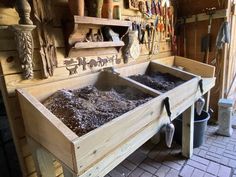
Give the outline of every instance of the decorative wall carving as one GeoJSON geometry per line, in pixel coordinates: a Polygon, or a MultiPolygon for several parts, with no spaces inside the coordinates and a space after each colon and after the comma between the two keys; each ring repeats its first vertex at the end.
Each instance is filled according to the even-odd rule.
{"type": "Polygon", "coordinates": [[[79,73],[77,72],[78,68],[82,66],[82,70],[87,70],[87,68],[89,68],[91,69],[95,67],[101,67],[99,68],[107,67],[109,63],[109,65],[111,65],[120,64],[121,60],[122,59],[118,59],[117,55],[111,55],[113,56],[99,57],[93,57],[95,58],[88,57],[90,58],[82,57],[72,58],[64,60],[64,64],[66,65],[66,70],[70,71],[69,72],[69,75],[73,75],[79,73]]]}
{"type": "Polygon", "coordinates": [[[32,34],[31,35],[32,30],[37,26],[31,25],[14,25],[9,27],[14,33],[17,49],[21,65],[21,66],[23,70],[23,77],[26,79],[32,79],[33,77],[33,59],[32,61],[33,55],[33,50],[34,48],[32,34]]]}
{"type": "Polygon", "coordinates": [[[53,18],[54,14],[52,9],[53,5],[52,0],[33,0],[33,11],[35,23],[37,26],[37,32],[40,45],[40,53],[42,64],[42,73],[44,78],[49,78],[47,77],[53,76],[54,70],[54,69],[57,65],[56,47],[55,42],[53,31],[53,18]]]}

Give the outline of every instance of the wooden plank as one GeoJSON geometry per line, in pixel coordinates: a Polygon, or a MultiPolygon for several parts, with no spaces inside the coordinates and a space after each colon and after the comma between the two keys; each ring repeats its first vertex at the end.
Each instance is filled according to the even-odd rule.
{"type": "Polygon", "coordinates": [[[55,172],[53,162],[54,161],[52,155],[49,153],[44,149],[37,144],[34,140],[29,137],[27,138],[30,145],[31,150],[34,158],[33,158],[36,165],[36,169],[38,176],[47,177],[55,177],[55,172]]]}
{"type": "Polygon", "coordinates": [[[170,66],[174,66],[174,62],[175,58],[174,56],[170,56],[170,57],[161,58],[156,60],[152,60],[153,62],[157,62],[164,65],[170,66]]]}
{"type": "Polygon", "coordinates": [[[9,25],[18,24],[19,18],[18,14],[15,9],[12,8],[0,7],[0,25],[9,25]]]}
{"type": "MultiPolygon", "coordinates": [[[[83,71],[81,67],[79,68],[78,73],[79,74],[73,75],[69,75],[69,71],[64,67],[59,67],[61,68],[56,68],[54,72],[54,76],[50,78],[46,79],[42,79],[41,74],[39,71],[35,71],[34,74],[34,78],[31,80],[22,80],[22,78],[21,74],[7,75],[5,77],[6,86],[9,96],[14,96],[15,94],[15,89],[18,88],[23,88],[28,87],[34,85],[40,85],[46,83],[58,81],[62,80],[79,76],[97,71],[103,68],[103,67],[95,68],[92,70],[89,69],[85,71],[83,71]]],[[[142,56],[139,61],[142,62],[147,61],[147,56],[142,56]]],[[[160,56],[167,56],[171,53],[167,52],[169,53],[163,53],[163,55],[161,54],[160,56]]],[[[134,61],[136,60],[132,61],[126,66],[132,65],[136,62],[134,61]]],[[[120,64],[119,67],[125,66],[125,64],[120,64]]],[[[104,65],[104,67],[107,67],[112,66],[110,65],[104,65]]],[[[159,54],[155,57],[158,58],[159,54]]]]}
{"type": "Polygon", "coordinates": [[[18,90],[18,95],[24,120],[26,131],[45,147],[52,152],[59,158],[62,158],[67,165],[71,168],[73,168],[73,163],[71,151],[72,146],[71,141],[77,137],[75,134],[50,112],[41,104],[38,101],[23,90],[18,90]],[[55,141],[50,141],[54,139],[55,141]]]}
{"type": "MultiPolygon", "coordinates": [[[[127,157],[150,138],[158,132],[162,126],[166,124],[169,120],[165,111],[165,109],[162,109],[162,112],[160,116],[159,115],[157,119],[155,119],[132,136],[130,138],[123,142],[117,147],[115,149],[105,156],[98,162],[92,167],[85,172],[81,177],[92,176],[98,176],[100,177],[105,175],[117,165],[127,157]]],[[[177,117],[182,111],[186,109],[194,103],[196,98],[194,96],[190,96],[183,100],[181,100],[181,104],[174,104],[177,99],[173,96],[177,93],[171,92],[170,96],[172,105],[171,109],[173,114],[173,118],[177,117]]]]}
{"type": "Polygon", "coordinates": [[[151,62],[149,68],[150,66],[149,70],[155,72],[168,73],[175,76],[180,78],[184,80],[189,80],[193,78],[193,77],[197,77],[197,76],[190,73],[185,72],[177,69],[175,68],[160,64],[153,62],[151,62]]]}
{"type": "Polygon", "coordinates": [[[183,67],[185,71],[198,75],[204,77],[214,77],[215,75],[215,67],[210,65],[199,62],[189,59],[182,57],[176,56],[174,61],[174,65],[183,67]]]}
{"type": "MultiPolygon", "coordinates": [[[[22,71],[19,60],[18,59],[18,55],[16,51],[0,51],[0,58],[2,70],[4,75],[19,73],[23,72],[22,71]]],[[[80,51],[77,50],[75,56],[71,55],[71,57],[73,57],[77,58],[77,56],[86,57],[91,58],[95,56],[99,53],[101,57],[111,55],[117,54],[117,50],[113,48],[108,48],[108,50],[104,49],[100,50],[99,49],[93,50],[89,50],[89,49],[85,51],[84,50],[80,51]]],[[[37,49],[34,50],[33,60],[34,66],[33,64],[33,69],[36,71],[41,69],[42,62],[41,61],[40,55],[40,51],[37,49]]],[[[58,67],[65,67],[64,61],[67,59],[64,48],[57,48],[57,55],[58,67]]],[[[148,60],[149,56],[147,55],[142,55],[136,60],[129,59],[131,65],[135,62],[148,60]]],[[[170,51],[165,51],[165,52],[154,55],[155,59],[161,57],[170,55],[170,51]]],[[[161,59],[164,61],[165,59],[166,58],[161,59]]],[[[124,64],[121,65],[124,66],[124,64]]]]}
{"type": "MultiPolygon", "coordinates": [[[[105,155],[120,143],[124,141],[129,137],[152,121],[156,119],[160,116],[162,109],[162,100],[166,97],[167,93],[166,93],[152,100],[145,104],[140,106],[134,110],[119,117],[99,128],[87,134],[82,137],[78,138],[77,142],[75,142],[75,147],[79,147],[76,152],[77,162],[78,169],[79,175],[83,174],[93,163],[97,162],[101,158],[108,155],[105,155]],[[99,143],[96,141],[93,140],[99,140],[99,143]],[[126,119],[127,116],[130,119],[126,119]],[[89,149],[88,147],[92,147],[89,149]]],[[[180,104],[187,98],[191,96],[193,101],[197,92],[197,78],[195,78],[180,87],[177,87],[168,93],[168,95],[172,102],[173,106],[180,104]],[[189,91],[186,92],[186,87],[189,91]],[[191,91],[188,89],[191,88],[191,91]]],[[[175,117],[175,113],[173,113],[173,117],[175,117]]],[[[179,114],[180,112],[176,113],[179,114]]]]}
{"type": "Polygon", "coordinates": [[[33,157],[30,155],[31,156],[26,156],[28,157],[24,158],[26,169],[27,170],[26,173],[29,174],[34,173],[36,169],[35,166],[33,157]]]}
{"type": "Polygon", "coordinates": [[[20,147],[19,138],[17,138],[16,129],[17,128],[14,126],[18,126],[13,123],[14,116],[13,118],[11,114],[11,108],[10,110],[8,98],[5,85],[5,81],[3,77],[0,77],[0,86],[2,97],[3,95],[4,104],[6,108],[8,120],[10,127],[12,135],[16,150],[19,161],[20,166],[22,170],[23,175],[26,176],[26,168],[25,164],[20,147]]]}
{"type": "Polygon", "coordinates": [[[194,124],[194,104],[188,108],[183,114],[182,131],[182,155],[188,158],[192,158],[191,157],[193,153],[193,142],[194,124]]]}
{"type": "Polygon", "coordinates": [[[97,25],[101,25],[105,26],[103,25],[112,26],[120,26],[129,27],[131,26],[131,22],[129,21],[125,21],[113,19],[99,18],[94,17],[78,16],[74,16],[74,20],[75,24],[82,24],[97,25]]]}
{"type": "Polygon", "coordinates": [[[122,41],[114,42],[108,41],[104,41],[106,42],[77,42],[74,47],[76,49],[82,49],[93,48],[97,48],[112,47],[117,47],[124,46],[124,42],[122,41]]]}
{"type": "Polygon", "coordinates": [[[22,155],[24,158],[30,156],[31,154],[30,148],[27,142],[26,137],[22,138],[18,141],[20,142],[19,145],[21,149],[22,155]]]}

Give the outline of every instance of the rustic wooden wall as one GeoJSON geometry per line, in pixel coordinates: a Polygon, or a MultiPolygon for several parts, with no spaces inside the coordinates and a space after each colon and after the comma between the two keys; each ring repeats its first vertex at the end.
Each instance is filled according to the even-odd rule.
{"type": "MultiPolygon", "coordinates": [[[[35,47],[33,62],[34,60],[34,78],[31,80],[23,80],[22,75],[22,70],[20,66],[13,33],[7,29],[8,25],[18,24],[18,15],[14,9],[4,7],[3,4],[0,4],[0,52],[1,70],[0,68],[1,76],[1,89],[4,97],[4,101],[7,108],[7,112],[19,159],[22,171],[24,176],[35,177],[36,176],[35,168],[28,144],[26,139],[23,121],[20,110],[18,101],[15,95],[15,89],[34,85],[57,81],[71,77],[76,77],[87,72],[91,72],[90,70],[84,71],[80,68],[77,75],[68,76],[69,74],[65,67],[64,61],[65,57],[65,47],[63,34],[62,30],[61,19],[68,11],[67,0],[58,0],[54,2],[54,12],[55,16],[53,28],[53,33],[55,38],[58,67],[55,69],[54,76],[47,79],[42,79],[41,70],[40,71],[41,65],[39,50],[39,42],[35,31],[33,31],[34,43],[34,49],[35,47]]],[[[169,43],[161,42],[160,53],[151,57],[155,59],[172,55],[171,54],[171,47],[169,43]]],[[[55,161],[55,170],[57,176],[62,176],[62,169],[59,163],[55,161]]],[[[138,61],[145,61],[151,58],[144,49],[138,61]]],[[[123,10],[122,15],[126,17],[128,16],[133,17],[137,15],[135,12],[128,10],[123,10]]],[[[134,60],[130,60],[129,65],[135,62],[134,60]]]]}
{"type": "MultiPolygon", "coordinates": [[[[191,58],[195,60],[203,62],[204,60],[204,52],[201,52],[201,40],[207,33],[208,26],[209,20],[199,21],[191,23],[182,24],[180,27],[180,40],[181,42],[179,46],[180,51],[179,52],[181,56],[184,56],[183,35],[184,37],[184,27],[185,25],[186,37],[186,57],[191,58]]],[[[222,77],[223,64],[221,65],[216,65],[211,63],[216,57],[216,38],[221,25],[227,17],[224,18],[212,19],[211,38],[211,49],[209,55],[209,64],[216,66],[216,83],[215,87],[211,90],[211,94],[210,107],[213,109],[214,113],[211,120],[215,122],[217,120],[218,110],[218,100],[223,96],[222,92],[225,92],[222,77]]],[[[216,10],[227,9],[228,7],[228,1],[224,0],[216,1],[212,0],[203,1],[205,0],[194,1],[186,0],[179,0],[178,3],[178,18],[189,17],[197,14],[204,13],[206,8],[211,8],[215,6],[216,10]]],[[[218,56],[218,61],[227,60],[227,55],[226,57],[224,53],[223,49],[218,56]]]]}

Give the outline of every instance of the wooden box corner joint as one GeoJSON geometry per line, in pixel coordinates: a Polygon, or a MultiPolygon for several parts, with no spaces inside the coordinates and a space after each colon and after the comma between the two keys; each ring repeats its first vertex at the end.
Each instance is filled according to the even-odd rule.
{"type": "Polygon", "coordinates": [[[24,79],[32,79],[33,77],[33,50],[34,48],[32,34],[31,35],[32,30],[37,26],[33,25],[13,25],[8,28],[14,32],[15,41],[16,41],[17,50],[19,57],[22,69],[23,69],[23,75],[24,79]]]}

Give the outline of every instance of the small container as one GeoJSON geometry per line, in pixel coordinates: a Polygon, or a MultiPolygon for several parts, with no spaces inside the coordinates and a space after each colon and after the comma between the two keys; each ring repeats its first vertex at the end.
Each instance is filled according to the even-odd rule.
{"type": "Polygon", "coordinates": [[[102,15],[103,19],[104,18],[112,19],[113,17],[113,0],[103,0],[102,15]]]}
{"type": "Polygon", "coordinates": [[[84,8],[85,3],[84,5],[84,0],[68,0],[69,7],[71,11],[72,15],[84,16],[84,9],[85,7],[84,8]]]}
{"type": "Polygon", "coordinates": [[[234,101],[229,99],[220,99],[218,103],[219,108],[218,113],[218,118],[219,128],[217,132],[219,134],[225,136],[231,136],[233,132],[232,125],[232,119],[233,109],[234,101]]]}

